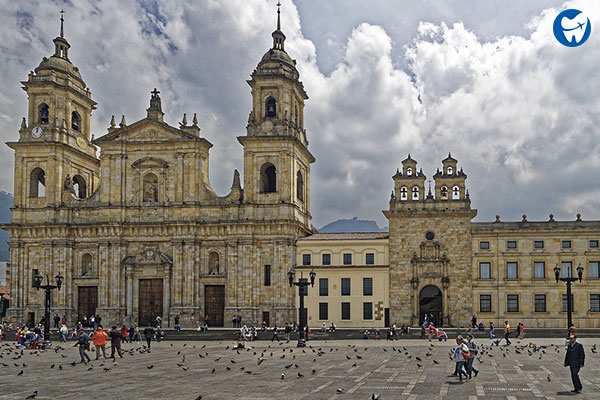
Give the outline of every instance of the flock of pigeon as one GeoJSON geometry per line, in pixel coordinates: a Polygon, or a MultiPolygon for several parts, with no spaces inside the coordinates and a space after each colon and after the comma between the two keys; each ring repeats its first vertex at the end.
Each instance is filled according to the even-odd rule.
{"type": "MultiPolygon", "coordinates": [[[[342,352],[345,360],[352,367],[358,367],[366,352],[371,351],[392,352],[406,358],[405,364],[414,362],[417,369],[440,364],[433,356],[434,343],[430,343],[424,355],[411,354],[405,346],[364,347],[364,350],[355,345],[324,347],[309,346],[303,349],[291,348],[280,341],[279,346],[268,345],[260,350],[254,347],[241,348],[229,345],[224,348],[225,352],[211,355],[206,348],[206,344],[186,347],[187,343],[173,355],[176,360],[172,366],[169,361],[161,361],[161,370],[165,370],[165,367],[181,369],[185,373],[198,364],[189,362],[189,357],[197,357],[203,367],[208,367],[210,374],[231,374],[238,370],[247,375],[264,375],[264,367],[270,364],[277,369],[282,364],[279,380],[294,379],[302,379],[307,375],[311,376],[318,375],[319,358],[324,357],[329,353],[342,352]],[[246,356],[236,362],[237,355],[248,355],[255,360],[255,364],[250,364],[246,356]]],[[[16,376],[27,375],[27,364],[24,358],[43,357],[44,353],[53,351],[64,359],[64,363],[51,363],[49,370],[57,369],[74,368],[79,364],[75,361],[68,361],[65,353],[67,349],[59,345],[46,350],[25,350],[10,343],[5,343],[0,346],[0,366],[4,368],[14,368],[16,376]]],[[[537,346],[529,342],[529,344],[502,347],[491,345],[480,344],[476,360],[483,364],[487,358],[496,357],[505,357],[512,352],[521,356],[536,357],[541,361],[547,352],[563,353],[565,348],[554,344],[537,346]]],[[[87,371],[101,370],[105,374],[119,366],[118,362],[110,358],[99,362],[95,365],[91,364],[83,366],[87,371]]],[[[144,345],[131,348],[125,352],[128,357],[151,353],[144,345]]],[[[25,399],[35,399],[39,393],[37,389],[25,399]]],[[[154,368],[154,364],[145,362],[146,367],[149,371],[154,368]]],[[[341,394],[345,393],[345,389],[338,386],[336,393],[341,394]]],[[[380,399],[379,395],[372,393],[370,399],[380,399]]],[[[452,361],[454,352],[451,348],[448,356],[452,361]]],[[[596,344],[589,349],[596,354],[596,344]]],[[[79,354],[72,351],[70,355],[72,357],[79,354]]],[[[30,360],[30,363],[39,363],[39,360],[30,360]]],[[[153,361],[158,362],[156,358],[149,356],[153,361]]],[[[203,399],[200,394],[195,400],[203,399]]],[[[549,374],[547,380],[552,381],[549,374]]],[[[142,362],[140,358],[135,362],[142,362]]]]}

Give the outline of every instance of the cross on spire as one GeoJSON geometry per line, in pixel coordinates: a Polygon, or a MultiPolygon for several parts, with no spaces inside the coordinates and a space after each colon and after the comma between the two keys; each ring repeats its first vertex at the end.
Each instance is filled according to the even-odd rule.
{"type": "Polygon", "coordinates": [[[278,30],[282,29],[280,27],[280,8],[281,4],[279,0],[277,4],[278,9],[277,11],[278,15],[277,20],[277,30],[278,30]]]}
{"type": "Polygon", "coordinates": [[[64,37],[64,30],[63,26],[64,20],[64,13],[65,13],[64,9],[61,9],[60,12],[61,16],[60,19],[61,23],[60,30],[60,37],[64,37]]]}

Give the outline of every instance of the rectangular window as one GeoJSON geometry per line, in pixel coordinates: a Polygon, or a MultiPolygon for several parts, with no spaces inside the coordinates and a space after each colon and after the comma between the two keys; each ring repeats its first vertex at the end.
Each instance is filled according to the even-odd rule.
{"type": "MultiPolygon", "coordinates": [[[[563,294],[562,297],[562,312],[568,312],[567,294],[563,294]]],[[[571,294],[571,303],[572,311],[574,311],[574,296],[575,295],[571,294]]]]}
{"type": "Polygon", "coordinates": [[[35,285],[35,277],[39,272],[39,270],[37,269],[32,269],[32,287],[36,286],[35,285]]]}
{"type": "Polygon", "coordinates": [[[589,247],[592,248],[598,248],[599,246],[599,241],[597,240],[590,240],[589,243],[589,247]]]}
{"type": "Polygon", "coordinates": [[[508,262],[506,263],[507,273],[507,279],[518,279],[518,263],[516,262],[508,262]]]}
{"type": "Polygon", "coordinates": [[[537,249],[543,249],[544,247],[544,241],[534,241],[534,248],[537,249]]]}
{"type": "Polygon", "coordinates": [[[479,279],[491,279],[491,264],[488,262],[480,262],[479,265],[479,279]]]}
{"type": "Polygon", "coordinates": [[[569,240],[562,240],[561,243],[561,247],[564,249],[570,249],[571,247],[571,241],[569,240]]]}
{"type": "Polygon", "coordinates": [[[319,320],[328,320],[328,303],[319,303],[319,320]]]}
{"type": "Polygon", "coordinates": [[[592,278],[599,278],[599,268],[600,262],[596,261],[591,261],[589,264],[589,277],[592,278]]]}
{"type": "Polygon", "coordinates": [[[534,311],[537,312],[546,312],[546,295],[544,294],[535,294],[534,299],[534,311]]]}
{"type": "Polygon", "coordinates": [[[479,248],[483,250],[488,250],[490,248],[490,244],[489,241],[481,241],[479,244],[479,248]]]}
{"type": "Polygon", "coordinates": [[[349,296],[351,293],[351,282],[350,278],[341,278],[341,295],[344,296],[349,296]]]}
{"type": "Polygon", "coordinates": [[[343,256],[343,264],[346,265],[351,265],[352,263],[352,254],[348,253],[344,253],[343,256]]]}
{"type": "Polygon", "coordinates": [[[322,264],[325,265],[331,265],[331,254],[327,253],[328,254],[322,254],[322,264]]]}
{"type": "Polygon", "coordinates": [[[365,302],[364,304],[363,302],[363,319],[366,320],[372,320],[373,318],[373,303],[369,302],[365,302]]]}
{"type": "Polygon", "coordinates": [[[519,312],[519,296],[517,295],[509,295],[511,294],[507,295],[507,312],[519,312]]]}
{"type": "Polygon", "coordinates": [[[375,262],[374,253],[366,253],[366,263],[367,265],[371,265],[375,264],[375,262]]]}
{"type": "Polygon", "coordinates": [[[302,265],[311,265],[311,254],[303,254],[302,257],[302,265]]]}
{"type": "Polygon", "coordinates": [[[373,294],[373,278],[363,278],[363,295],[366,296],[372,296],[373,294]]]}
{"type": "Polygon", "coordinates": [[[271,286],[271,266],[269,265],[264,265],[264,286],[271,286]]]}
{"type": "Polygon", "coordinates": [[[507,248],[510,249],[516,249],[517,247],[517,242],[515,241],[507,241],[507,248]]]}
{"type": "Polygon", "coordinates": [[[534,278],[537,279],[544,279],[545,277],[545,262],[534,262],[534,278]]]}
{"type": "Polygon", "coordinates": [[[561,262],[561,275],[563,278],[567,278],[572,277],[572,263],[570,262],[561,262]]]}
{"type": "Polygon", "coordinates": [[[600,312],[600,294],[590,294],[590,312],[600,312]]]}
{"type": "Polygon", "coordinates": [[[319,278],[319,296],[328,296],[328,278],[319,278]]]}
{"type": "Polygon", "coordinates": [[[341,305],[341,319],[344,320],[350,320],[350,303],[348,302],[342,302],[341,305]]]}
{"type": "Polygon", "coordinates": [[[480,295],[480,312],[490,312],[492,311],[491,304],[491,295],[480,295]]]}

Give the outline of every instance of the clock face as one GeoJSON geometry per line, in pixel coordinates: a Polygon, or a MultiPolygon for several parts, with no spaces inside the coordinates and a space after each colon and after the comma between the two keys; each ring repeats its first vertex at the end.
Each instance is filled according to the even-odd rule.
{"type": "Polygon", "coordinates": [[[32,137],[36,138],[40,138],[42,135],[43,131],[41,127],[36,127],[32,129],[31,133],[32,137]]]}

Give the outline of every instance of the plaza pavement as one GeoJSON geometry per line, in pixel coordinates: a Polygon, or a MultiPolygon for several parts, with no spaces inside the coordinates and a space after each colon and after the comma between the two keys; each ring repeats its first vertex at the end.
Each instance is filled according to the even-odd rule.
{"type": "MultiPolygon", "coordinates": [[[[586,354],[586,364],[581,373],[584,393],[572,396],[569,369],[562,366],[565,353],[564,339],[528,339],[521,341],[514,339],[512,346],[487,349],[490,340],[478,340],[479,345],[486,345],[485,353],[474,364],[481,371],[476,378],[461,385],[454,377],[448,377],[455,365],[448,355],[454,343],[451,339],[446,342],[419,340],[311,341],[305,349],[296,348],[295,343],[247,342],[247,349],[235,351],[233,341],[153,342],[151,353],[143,351],[142,344],[123,344],[124,350],[131,350],[115,366],[111,360],[92,361],[89,365],[71,363],[79,360],[78,351],[69,341],[66,345],[55,342],[55,350],[40,351],[16,350],[13,342],[0,344],[0,399],[24,399],[34,391],[38,391],[37,399],[197,399],[201,394],[203,399],[368,399],[375,393],[382,399],[533,399],[552,399],[571,398],[600,399],[600,355],[592,353],[591,346],[600,339],[582,339],[586,354]],[[529,355],[526,348],[515,353],[515,345],[523,346],[530,342],[549,347],[529,355]]],[[[89,353],[93,360],[96,354],[89,353]]]]}

